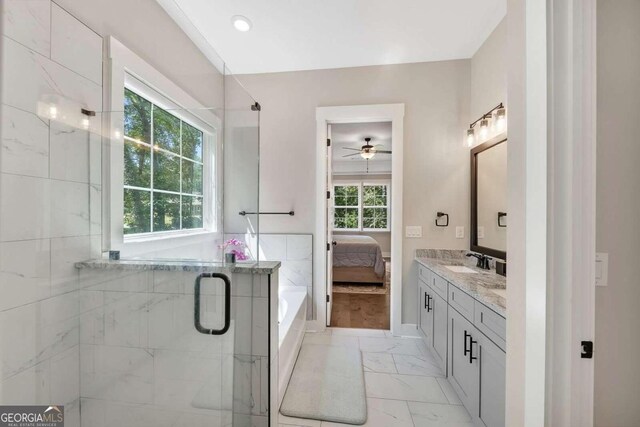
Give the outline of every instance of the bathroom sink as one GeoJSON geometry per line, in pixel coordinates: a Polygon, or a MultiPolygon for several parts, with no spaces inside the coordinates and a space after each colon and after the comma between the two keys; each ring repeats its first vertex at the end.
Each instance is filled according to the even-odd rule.
{"type": "Polygon", "coordinates": [[[466,273],[471,274],[471,273],[475,274],[478,272],[465,266],[453,265],[449,265],[451,266],[445,266],[445,268],[457,273],[466,273]]]}

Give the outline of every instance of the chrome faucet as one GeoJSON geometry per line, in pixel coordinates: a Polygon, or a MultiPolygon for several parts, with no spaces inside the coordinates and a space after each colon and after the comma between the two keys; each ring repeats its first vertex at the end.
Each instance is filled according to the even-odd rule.
{"type": "Polygon", "coordinates": [[[466,254],[467,257],[473,257],[477,258],[477,262],[476,267],[487,270],[490,270],[490,261],[492,258],[483,254],[471,253],[471,252],[466,254]]]}

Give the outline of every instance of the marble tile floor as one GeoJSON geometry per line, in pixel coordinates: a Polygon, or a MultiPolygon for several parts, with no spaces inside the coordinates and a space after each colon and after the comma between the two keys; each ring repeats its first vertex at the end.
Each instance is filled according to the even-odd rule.
{"type": "MultiPolygon", "coordinates": [[[[428,427],[435,426],[468,427],[473,426],[471,418],[428,350],[419,339],[393,337],[389,331],[369,329],[329,328],[324,333],[306,333],[305,343],[325,345],[358,347],[362,351],[368,412],[368,419],[364,427],[428,427]]],[[[344,424],[287,417],[279,414],[279,427],[326,427],[349,426],[344,424]]]]}

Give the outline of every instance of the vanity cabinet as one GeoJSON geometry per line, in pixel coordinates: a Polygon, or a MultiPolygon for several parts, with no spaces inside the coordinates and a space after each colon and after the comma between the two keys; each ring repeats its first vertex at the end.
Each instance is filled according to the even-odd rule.
{"type": "Polygon", "coordinates": [[[482,427],[504,427],[505,423],[506,329],[506,322],[505,318],[437,274],[419,264],[418,282],[419,326],[427,346],[447,377],[476,424],[482,427]]]}

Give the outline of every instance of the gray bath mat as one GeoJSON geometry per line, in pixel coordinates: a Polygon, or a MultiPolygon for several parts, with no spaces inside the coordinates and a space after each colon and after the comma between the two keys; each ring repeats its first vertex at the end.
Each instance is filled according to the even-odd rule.
{"type": "Polygon", "coordinates": [[[304,344],[301,349],[279,412],[286,416],[360,425],[366,423],[367,413],[363,367],[361,354],[358,349],[345,347],[304,344]]]}

